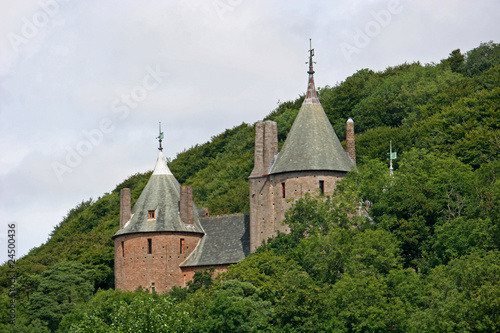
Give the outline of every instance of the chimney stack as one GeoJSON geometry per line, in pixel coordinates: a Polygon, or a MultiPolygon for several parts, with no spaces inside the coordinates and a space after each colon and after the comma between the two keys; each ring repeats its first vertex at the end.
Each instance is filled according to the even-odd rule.
{"type": "Polygon", "coordinates": [[[190,225],[194,225],[194,222],[193,191],[191,186],[181,186],[180,197],[180,215],[181,221],[185,224],[190,225]]]}
{"type": "Polygon", "coordinates": [[[251,177],[260,177],[268,173],[275,154],[278,150],[277,123],[273,121],[258,121],[255,126],[255,143],[254,164],[254,168],[250,176],[251,177]]]}
{"type": "Polygon", "coordinates": [[[122,188],[120,194],[120,229],[122,229],[125,225],[131,218],[131,202],[130,189],[128,188],[122,188]]]}
{"type": "Polygon", "coordinates": [[[355,166],[356,164],[355,141],[354,128],[354,123],[353,121],[350,117],[347,121],[346,126],[346,150],[348,154],[353,161],[355,166]]]}

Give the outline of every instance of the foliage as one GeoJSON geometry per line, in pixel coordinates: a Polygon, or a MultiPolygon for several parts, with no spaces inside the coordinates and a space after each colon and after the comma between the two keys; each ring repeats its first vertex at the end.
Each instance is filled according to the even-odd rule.
{"type": "Polygon", "coordinates": [[[177,305],[168,297],[151,294],[145,292],[125,293],[108,291],[106,292],[97,293],[95,297],[102,301],[95,300],[91,301],[97,308],[88,308],[83,314],[81,319],[71,324],[68,332],[73,333],[110,332],[114,333],[131,332],[137,333],[156,332],[184,332],[191,326],[191,319],[188,313],[181,306],[177,305]],[[109,302],[113,299],[113,303],[109,302]]]}
{"type": "Polygon", "coordinates": [[[194,317],[192,332],[245,332],[266,331],[269,326],[269,319],[272,313],[271,303],[263,300],[258,295],[257,288],[248,282],[241,282],[237,280],[230,280],[225,282],[216,290],[212,294],[204,295],[202,301],[199,296],[191,299],[191,304],[194,317]]]}
{"type": "Polygon", "coordinates": [[[90,279],[91,271],[85,269],[82,264],[70,262],[63,262],[53,266],[41,274],[39,284],[37,289],[30,299],[27,305],[27,311],[32,318],[38,319],[46,324],[48,328],[55,332],[63,316],[71,312],[76,304],[84,303],[90,299],[94,290],[90,279]]]}

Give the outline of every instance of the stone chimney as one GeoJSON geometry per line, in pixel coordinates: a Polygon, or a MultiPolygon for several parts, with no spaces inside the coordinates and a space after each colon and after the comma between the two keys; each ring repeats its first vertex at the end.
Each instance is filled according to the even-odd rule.
{"type": "Polygon", "coordinates": [[[346,150],[348,154],[353,161],[355,166],[356,164],[355,141],[354,128],[354,123],[353,121],[350,117],[347,121],[346,126],[346,150]]]}
{"type": "Polygon", "coordinates": [[[191,186],[181,186],[180,197],[180,215],[181,221],[185,224],[190,225],[194,225],[193,195],[193,191],[191,186]]]}
{"type": "Polygon", "coordinates": [[[120,229],[122,229],[125,225],[131,218],[131,202],[130,189],[128,188],[123,188],[120,193],[120,229]]]}
{"type": "Polygon", "coordinates": [[[256,122],[255,129],[255,143],[254,164],[254,168],[250,176],[251,178],[256,177],[260,177],[268,174],[271,164],[278,149],[277,127],[277,123],[273,121],[256,122]]]}

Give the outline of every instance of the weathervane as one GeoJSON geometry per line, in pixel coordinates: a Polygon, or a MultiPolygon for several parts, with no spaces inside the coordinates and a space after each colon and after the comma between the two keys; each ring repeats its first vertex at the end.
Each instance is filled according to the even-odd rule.
{"type": "Polygon", "coordinates": [[[159,148],[157,148],[161,151],[163,150],[162,145],[162,139],[164,138],[164,134],[161,130],[161,122],[159,122],[159,136],[156,138],[159,139],[159,148]]]}
{"type": "Polygon", "coordinates": [[[309,60],[306,64],[309,64],[309,69],[308,73],[310,74],[314,74],[315,73],[313,69],[313,64],[317,62],[313,62],[312,58],[314,55],[314,49],[312,47],[312,42],[310,38],[309,60]]]}
{"type": "Polygon", "coordinates": [[[390,166],[390,176],[393,176],[393,166],[392,161],[397,158],[397,152],[392,152],[392,139],[390,142],[390,152],[387,154],[389,154],[390,166]]]}

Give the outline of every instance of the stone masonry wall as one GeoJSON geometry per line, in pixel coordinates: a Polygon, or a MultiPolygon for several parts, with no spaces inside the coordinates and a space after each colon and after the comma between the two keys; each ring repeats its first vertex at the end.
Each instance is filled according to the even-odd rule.
{"type": "Polygon", "coordinates": [[[338,182],[348,174],[344,172],[326,171],[301,171],[273,175],[257,178],[250,178],[250,198],[251,236],[250,251],[254,252],[256,248],[262,244],[262,241],[275,236],[278,230],[285,233],[290,233],[288,226],[281,223],[284,219],[285,213],[293,204],[294,200],[302,198],[307,193],[314,196],[320,194],[320,181],[323,181],[323,195],[333,195],[338,182]],[[285,196],[283,199],[283,184],[285,184],[285,196]]]}
{"type": "Polygon", "coordinates": [[[151,290],[154,285],[156,292],[162,293],[169,290],[174,286],[184,287],[187,281],[179,265],[190,255],[197,245],[202,235],[193,233],[151,233],[129,234],[116,237],[114,241],[115,245],[115,288],[130,291],[136,290],[138,286],[151,290]],[[181,239],[184,239],[184,253],[180,253],[181,243],[181,239]],[[151,254],[148,253],[148,239],[151,239],[151,250],[151,254]]]}
{"type": "Polygon", "coordinates": [[[279,174],[270,176],[270,180],[274,212],[274,235],[278,230],[287,234],[290,231],[287,225],[281,223],[284,219],[285,213],[293,204],[294,200],[302,198],[307,193],[313,196],[320,194],[320,181],[323,181],[324,195],[333,195],[338,182],[347,175],[345,172],[323,171],[302,171],[279,174]],[[283,192],[282,187],[285,183],[285,198],[283,198],[283,192]]]}
{"type": "Polygon", "coordinates": [[[269,235],[274,235],[274,221],[273,198],[273,194],[271,185],[267,177],[261,177],[257,178],[249,178],[250,188],[250,251],[254,252],[256,248],[262,244],[262,241],[270,237],[269,235]]]}
{"type": "Polygon", "coordinates": [[[183,276],[183,279],[184,285],[187,285],[187,282],[191,281],[193,278],[196,271],[204,270],[207,268],[214,267],[214,273],[211,278],[213,278],[217,277],[220,273],[226,272],[229,266],[228,264],[224,265],[219,265],[205,266],[187,267],[183,267],[181,268],[183,276]]]}

